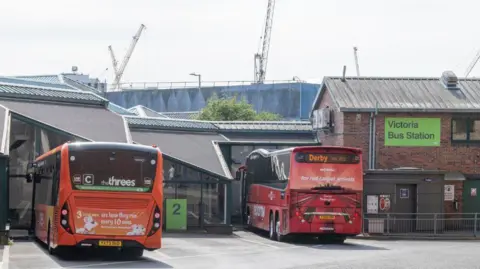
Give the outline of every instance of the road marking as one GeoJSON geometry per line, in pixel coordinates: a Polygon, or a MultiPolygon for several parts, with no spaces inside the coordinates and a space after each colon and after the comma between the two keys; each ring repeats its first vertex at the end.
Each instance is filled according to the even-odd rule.
{"type": "MultiPolygon", "coordinates": [[[[247,251],[227,252],[219,252],[204,254],[181,256],[172,257],[166,260],[172,260],[190,258],[196,258],[203,257],[216,256],[228,254],[235,255],[255,254],[272,252],[284,250],[288,250],[298,248],[302,248],[299,246],[291,246],[293,247],[280,248],[268,250],[260,251],[247,251]]],[[[156,260],[159,261],[157,257],[154,257],[149,255],[148,257],[156,260]]]]}
{"type": "Polygon", "coordinates": [[[237,238],[240,240],[247,242],[256,244],[265,246],[276,249],[279,249],[280,247],[274,245],[261,242],[255,240],[251,240],[242,238],[237,238]]]}
{"type": "Polygon", "coordinates": [[[10,247],[9,245],[8,245],[4,247],[2,261],[0,265],[0,269],[8,269],[9,267],[9,261],[10,253],[9,255],[10,247]]]}
{"type": "Polygon", "coordinates": [[[172,258],[172,257],[162,252],[157,250],[158,251],[153,252],[157,254],[158,254],[158,255],[163,257],[164,258],[168,259],[172,258]]]}
{"type": "Polygon", "coordinates": [[[99,263],[92,264],[80,265],[76,265],[64,267],[62,268],[82,268],[86,267],[101,266],[116,265],[121,264],[125,264],[138,262],[140,261],[120,261],[118,262],[99,263]]]}

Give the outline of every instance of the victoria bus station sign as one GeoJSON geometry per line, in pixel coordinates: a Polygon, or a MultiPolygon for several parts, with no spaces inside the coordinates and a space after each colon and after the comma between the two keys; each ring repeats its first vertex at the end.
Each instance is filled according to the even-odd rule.
{"type": "Polygon", "coordinates": [[[441,118],[394,118],[385,118],[385,146],[406,146],[413,147],[436,146],[440,146],[441,126],[441,118]]]}
{"type": "Polygon", "coordinates": [[[72,182],[75,189],[80,190],[110,191],[119,191],[142,192],[148,192],[153,184],[153,180],[148,177],[144,177],[143,179],[127,178],[115,176],[100,176],[92,174],[76,174],[72,176],[72,182]]]}

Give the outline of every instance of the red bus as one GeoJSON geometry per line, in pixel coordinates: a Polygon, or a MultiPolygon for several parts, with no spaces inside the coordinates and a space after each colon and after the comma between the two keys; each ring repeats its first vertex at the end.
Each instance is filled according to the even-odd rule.
{"type": "Polygon", "coordinates": [[[362,219],[363,176],[362,159],[361,149],[342,147],[312,146],[314,147],[298,147],[280,150],[273,150],[257,149],[248,155],[245,164],[236,172],[236,179],[242,181],[243,204],[245,220],[248,227],[261,229],[269,232],[270,239],[281,241],[287,236],[301,234],[342,242],[349,236],[361,234],[362,219]]]}
{"type": "Polygon", "coordinates": [[[26,180],[33,183],[33,198],[34,210],[32,218],[35,237],[47,245],[50,254],[54,254],[58,250],[67,247],[111,247],[119,249],[129,255],[142,256],[144,249],[153,250],[161,248],[163,200],[163,155],[157,147],[122,143],[78,142],[63,144],[39,157],[30,165],[26,180]]]}

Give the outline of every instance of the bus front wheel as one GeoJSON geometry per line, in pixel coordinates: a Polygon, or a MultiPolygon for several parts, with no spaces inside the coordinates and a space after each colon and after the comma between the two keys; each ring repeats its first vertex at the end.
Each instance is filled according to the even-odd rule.
{"type": "Polygon", "coordinates": [[[269,238],[273,240],[277,239],[276,238],[276,232],[275,227],[276,227],[275,223],[275,219],[274,218],[273,213],[270,213],[269,222],[269,238]]]}

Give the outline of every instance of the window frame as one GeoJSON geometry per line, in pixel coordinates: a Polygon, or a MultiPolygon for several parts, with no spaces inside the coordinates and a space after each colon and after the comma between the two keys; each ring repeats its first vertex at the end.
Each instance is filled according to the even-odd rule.
{"type": "Polygon", "coordinates": [[[480,144],[480,139],[476,140],[471,140],[470,137],[472,123],[475,121],[480,121],[480,117],[457,117],[451,119],[451,126],[450,139],[452,143],[459,143],[476,144],[480,144]],[[455,122],[462,121],[466,123],[466,129],[465,127],[466,134],[466,138],[464,139],[454,139],[454,128],[453,124],[454,120],[455,122]]]}

